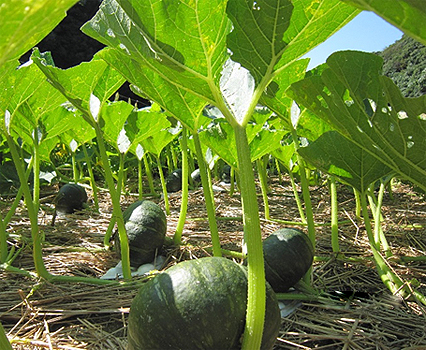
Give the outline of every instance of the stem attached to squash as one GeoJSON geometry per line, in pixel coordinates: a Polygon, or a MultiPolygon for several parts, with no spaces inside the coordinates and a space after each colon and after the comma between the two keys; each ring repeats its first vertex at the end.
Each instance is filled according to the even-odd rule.
{"type": "Polygon", "coordinates": [[[304,161],[297,151],[299,148],[298,139],[299,139],[295,129],[292,127],[291,132],[292,130],[293,142],[295,147],[297,158],[297,162],[299,166],[300,180],[302,189],[302,193],[305,205],[306,219],[307,219],[308,235],[315,250],[315,245],[316,241],[315,236],[316,236],[315,231],[315,227],[311,200],[308,181],[306,177],[306,170],[304,161]]]}
{"type": "Polygon", "coordinates": [[[242,349],[245,350],[259,349],[261,344],[263,331],[266,302],[266,291],[264,265],[262,239],[260,226],[259,211],[256,192],[254,175],[250,157],[250,151],[245,128],[239,125],[234,126],[237,149],[239,177],[239,182],[241,193],[243,214],[244,232],[244,238],[247,249],[248,273],[248,293],[247,312],[245,330],[243,340],[242,349]]]}
{"type": "Polygon", "coordinates": [[[165,207],[166,215],[170,215],[170,207],[168,197],[167,187],[166,184],[166,180],[165,180],[163,171],[161,161],[159,156],[156,156],[157,166],[159,172],[162,188],[164,199],[164,203],[165,207]]]}
{"type": "Polygon", "coordinates": [[[143,156],[144,165],[150,191],[152,195],[155,195],[155,190],[153,178],[151,168],[148,159],[148,153],[145,153],[143,156]]]}
{"type": "Polygon", "coordinates": [[[143,199],[143,186],[142,169],[142,160],[140,159],[138,159],[138,199],[141,200],[143,199]]]}
{"type": "Polygon", "coordinates": [[[105,180],[109,190],[113,208],[113,211],[111,220],[117,223],[120,242],[121,250],[121,256],[124,279],[129,280],[131,279],[131,275],[129,251],[128,240],[121,208],[120,203],[120,194],[117,190],[114,184],[114,181],[105,146],[102,133],[99,124],[95,123],[94,126],[98,142],[99,151],[101,159],[104,165],[105,180]]]}
{"type": "Polygon", "coordinates": [[[292,171],[290,168],[289,173],[290,180],[292,187],[293,191],[295,200],[298,208],[299,213],[302,223],[307,224],[307,222],[303,208],[302,203],[299,196],[294,178],[294,176],[292,171]]]}
{"type": "Polygon", "coordinates": [[[99,206],[98,193],[98,189],[96,184],[92,166],[92,163],[87,151],[87,148],[83,142],[82,146],[89,174],[91,186],[93,194],[93,199],[96,212],[99,212],[99,206]]]}
{"type": "Polygon", "coordinates": [[[217,226],[215,210],[214,201],[213,195],[210,189],[210,184],[208,179],[206,162],[202,152],[201,146],[197,130],[192,133],[193,136],[195,149],[199,167],[205,202],[211,235],[212,244],[213,248],[213,255],[218,257],[222,256],[219,235],[217,226]]]}
{"type": "Polygon", "coordinates": [[[12,138],[8,133],[6,137],[10,150],[23,191],[25,201],[31,225],[31,232],[33,247],[33,258],[36,271],[38,276],[47,280],[50,280],[51,275],[47,270],[44,264],[42,254],[42,234],[39,232],[37,207],[33,200],[25,172],[23,162],[19,154],[15,144],[12,138]]]}
{"type": "Polygon", "coordinates": [[[267,177],[263,159],[261,158],[256,160],[256,162],[258,170],[259,180],[260,180],[262,196],[264,205],[264,212],[265,218],[266,220],[270,220],[269,204],[268,199],[268,192],[267,177]]]}
{"type": "Polygon", "coordinates": [[[182,155],[182,186],[181,203],[179,219],[177,224],[175,233],[173,239],[175,245],[180,245],[184,226],[186,218],[188,199],[188,172],[189,174],[188,167],[189,167],[188,162],[187,139],[187,132],[185,127],[183,127],[182,130],[180,143],[182,155]]]}

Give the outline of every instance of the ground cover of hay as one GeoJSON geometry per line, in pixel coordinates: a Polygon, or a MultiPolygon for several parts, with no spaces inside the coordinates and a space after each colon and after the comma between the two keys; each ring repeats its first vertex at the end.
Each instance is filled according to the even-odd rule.
{"type": "MultiPolygon", "coordinates": [[[[317,226],[317,239],[316,256],[320,258],[314,263],[313,274],[314,287],[330,294],[319,300],[295,302],[296,311],[282,319],[282,327],[274,349],[426,349],[426,308],[415,300],[402,300],[394,296],[386,289],[375,271],[362,222],[355,218],[353,192],[344,186],[339,186],[339,224],[340,245],[342,252],[353,261],[335,259],[331,253],[330,234],[330,204],[327,186],[311,187],[316,224],[326,224],[317,226]],[[336,291],[350,292],[345,298],[336,291]]],[[[125,286],[96,286],[85,284],[52,284],[0,271],[0,319],[15,349],[127,349],[126,325],[130,304],[141,280],[125,286]]],[[[46,266],[51,273],[79,276],[100,277],[118,262],[116,252],[103,249],[103,239],[112,210],[107,192],[100,192],[100,214],[89,209],[80,214],[58,217],[54,227],[50,226],[53,210],[52,204],[55,187],[43,190],[42,207],[39,218],[40,230],[45,234],[44,257],[46,266]]],[[[421,257],[426,255],[426,206],[423,199],[407,185],[399,183],[394,186],[393,197],[386,193],[383,208],[383,227],[395,257],[389,260],[390,266],[406,281],[414,281],[421,293],[426,294],[426,262],[422,260],[402,262],[400,256],[421,257]]],[[[185,259],[191,259],[211,255],[208,222],[202,218],[206,216],[201,189],[190,191],[187,220],[183,235],[184,246],[169,247],[163,252],[167,257],[166,268],[185,259]]],[[[226,191],[215,193],[219,229],[223,248],[238,251],[241,247],[242,227],[239,193],[231,197],[226,191]],[[223,220],[230,216],[234,220],[223,220]]],[[[272,218],[291,221],[300,221],[290,182],[273,178],[270,184],[270,213],[272,218]]],[[[10,242],[23,249],[13,265],[31,271],[33,267],[30,245],[30,226],[23,205],[17,211],[8,229],[10,242]]],[[[172,238],[179,214],[180,192],[170,195],[171,214],[168,218],[168,236],[172,238]]],[[[262,231],[265,237],[277,229],[290,225],[262,220],[262,231]]],[[[123,208],[138,199],[133,194],[123,197],[123,208]]],[[[2,211],[10,204],[6,198],[2,198],[2,211]]],[[[161,198],[147,197],[164,207],[161,198]]],[[[263,203],[259,195],[259,205],[263,216],[263,203]]]]}

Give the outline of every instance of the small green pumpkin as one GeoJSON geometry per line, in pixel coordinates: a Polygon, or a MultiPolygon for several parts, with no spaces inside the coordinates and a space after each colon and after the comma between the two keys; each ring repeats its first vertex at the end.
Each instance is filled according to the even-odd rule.
{"type": "MultiPolygon", "coordinates": [[[[245,267],[237,264],[228,259],[216,257],[208,257],[199,259],[181,262],[165,271],[143,285],[133,301],[130,310],[128,329],[129,350],[162,349],[190,350],[195,349],[212,350],[241,349],[241,337],[244,330],[247,302],[247,272],[245,267]]],[[[271,287],[267,283],[267,291],[265,323],[261,349],[272,349],[279,331],[281,320],[277,299],[271,287]]]]}
{"type": "Polygon", "coordinates": [[[82,210],[88,198],[85,189],[81,186],[73,183],[69,183],[62,186],[54,200],[55,204],[55,209],[57,212],[70,214],[77,210],[82,210]]]}
{"type": "Polygon", "coordinates": [[[265,264],[265,271],[266,279],[276,293],[285,292],[291,287],[295,285],[306,273],[312,265],[314,254],[314,248],[308,236],[300,230],[292,228],[285,228],[277,230],[263,241],[263,249],[265,264]]]}
{"type": "MultiPolygon", "coordinates": [[[[137,268],[143,264],[152,262],[159,250],[163,246],[167,227],[167,219],[161,207],[152,201],[142,200],[132,204],[124,211],[123,216],[129,244],[130,266],[137,268]]],[[[117,251],[121,253],[119,235],[115,236],[115,243],[117,247],[117,251]]]]}

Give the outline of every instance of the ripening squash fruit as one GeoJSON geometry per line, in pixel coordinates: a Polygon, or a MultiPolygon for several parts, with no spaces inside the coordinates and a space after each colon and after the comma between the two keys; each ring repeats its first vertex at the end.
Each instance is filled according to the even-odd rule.
{"type": "MultiPolygon", "coordinates": [[[[168,269],[151,280],[143,284],[131,305],[128,326],[129,350],[158,349],[193,350],[191,349],[213,350],[240,349],[245,323],[247,300],[247,275],[246,268],[225,258],[215,257],[207,257],[194,260],[184,261],[168,269]]],[[[265,323],[261,349],[272,349],[279,331],[281,320],[277,299],[271,287],[267,283],[267,290],[265,323]]]]}
{"type": "Polygon", "coordinates": [[[166,177],[166,186],[167,192],[171,193],[172,192],[177,192],[181,190],[182,188],[182,169],[176,169],[166,177]]]}
{"type": "Polygon", "coordinates": [[[276,231],[263,241],[263,249],[265,265],[265,275],[267,280],[276,293],[285,292],[293,286],[302,278],[312,265],[314,254],[314,248],[308,236],[300,230],[292,228],[284,228],[276,231]]]}
{"type": "MultiPolygon", "coordinates": [[[[124,211],[123,216],[129,244],[130,265],[136,268],[143,264],[152,262],[159,250],[163,246],[167,227],[167,221],[166,216],[160,206],[153,202],[148,200],[142,200],[132,204],[124,211]]],[[[115,237],[115,244],[120,255],[120,244],[118,233],[115,237]]]]}
{"type": "Polygon", "coordinates": [[[82,186],[75,184],[69,183],[71,184],[66,184],[61,187],[54,201],[55,205],[55,209],[57,212],[70,214],[77,210],[82,210],[88,198],[85,190],[82,186]]]}

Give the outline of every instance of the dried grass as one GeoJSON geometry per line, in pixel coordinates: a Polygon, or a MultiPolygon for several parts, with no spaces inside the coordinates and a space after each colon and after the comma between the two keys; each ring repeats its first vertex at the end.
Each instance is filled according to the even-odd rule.
{"type": "MultiPolygon", "coordinates": [[[[275,349],[426,349],[426,309],[415,300],[405,301],[391,295],[378,277],[373,264],[362,224],[355,219],[353,195],[347,188],[339,188],[340,220],[346,222],[339,226],[341,250],[352,260],[342,261],[331,257],[329,226],[318,226],[316,255],[323,258],[315,262],[313,272],[314,287],[325,292],[323,299],[302,302],[296,312],[284,318],[275,349]],[[352,299],[337,298],[334,291],[354,291],[359,293],[352,299]]],[[[127,343],[126,322],[131,302],[142,280],[138,279],[129,284],[97,286],[86,284],[54,284],[0,271],[0,319],[16,349],[126,349],[127,343]]],[[[54,227],[50,226],[52,210],[49,199],[45,199],[40,216],[40,227],[45,236],[44,257],[48,270],[56,274],[80,276],[99,277],[118,262],[115,252],[103,250],[103,236],[109,221],[111,210],[108,194],[101,192],[100,214],[89,210],[82,213],[58,218],[54,227]]],[[[396,258],[388,263],[405,281],[418,280],[420,292],[426,293],[426,263],[421,261],[401,263],[399,256],[424,256],[426,251],[426,205],[408,186],[400,184],[394,194],[394,199],[386,198],[383,210],[385,231],[396,258]]],[[[190,193],[188,217],[182,238],[186,244],[179,248],[167,248],[167,267],[182,260],[211,255],[208,222],[200,218],[206,217],[201,191],[197,190],[190,193]]],[[[278,184],[275,178],[270,196],[271,217],[292,222],[299,217],[289,182],[278,184]]],[[[240,249],[243,226],[241,220],[218,220],[223,247],[227,249],[240,249]]],[[[29,222],[24,209],[20,207],[8,228],[11,243],[19,247],[30,241],[29,222]]],[[[239,197],[219,192],[215,197],[218,217],[241,217],[239,197]]],[[[329,198],[325,187],[312,190],[312,194],[316,223],[329,223],[329,198]]],[[[172,213],[168,219],[168,236],[173,235],[179,213],[180,194],[173,194],[170,199],[172,213]]],[[[34,270],[30,248],[26,245],[13,265],[30,271],[34,270]]],[[[262,232],[266,236],[284,225],[262,219],[262,232]]],[[[126,205],[135,200],[135,196],[126,196],[122,202],[126,205]]],[[[162,205],[161,200],[150,198],[162,205]]]]}

